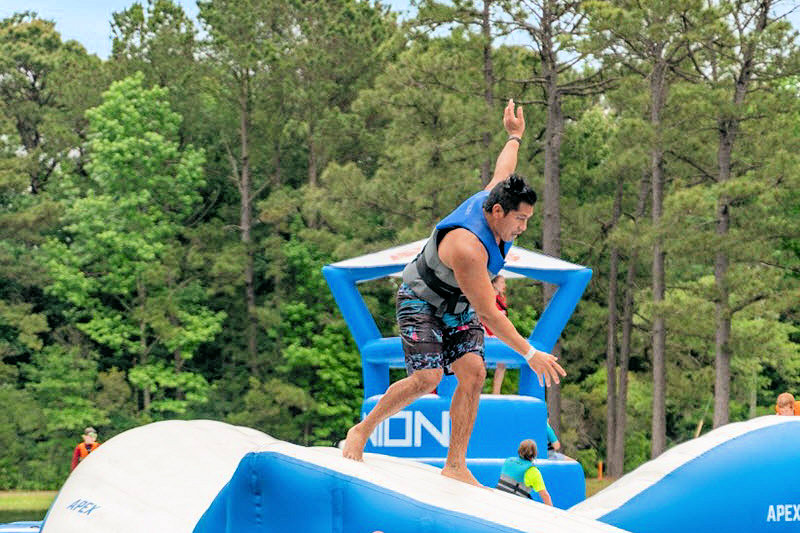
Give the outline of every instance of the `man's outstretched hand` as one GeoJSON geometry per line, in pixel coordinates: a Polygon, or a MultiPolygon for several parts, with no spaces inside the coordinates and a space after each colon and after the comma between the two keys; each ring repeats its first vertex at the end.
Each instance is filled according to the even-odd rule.
{"type": "Polygon", "coordinates": [[[520,105],[515,111],[515,105],[513,99],[509,99],[508,103],[504,110],[503,123],[508,134],[520,137],[523,135],[525,128],[525,123],[523,109],[520,105]]]}
{"type": "Polygon", "coordinates": [[[543,376],[547,387],[550,387],[552,383],[558,384],[560,381],[559,375],[565,377],[566,373],[558,363],[556,357],[546,352],[538,350],[528,361],[529,366],[537,375],[540,385],[544,385],[542,381],[543,376]]]}

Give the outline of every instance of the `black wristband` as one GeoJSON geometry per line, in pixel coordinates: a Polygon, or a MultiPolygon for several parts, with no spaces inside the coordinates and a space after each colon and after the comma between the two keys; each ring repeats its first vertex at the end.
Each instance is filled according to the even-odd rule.
{"type": "Polygon", "coordinates": [[[517,141],[520,146],[522,141],[521,137],[514,135],[510,135],[507,140],[507,142],[513,140],[517,141]]]}

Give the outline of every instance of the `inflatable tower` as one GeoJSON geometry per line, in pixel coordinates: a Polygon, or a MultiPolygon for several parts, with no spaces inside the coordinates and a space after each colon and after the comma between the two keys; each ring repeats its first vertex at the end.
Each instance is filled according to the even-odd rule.
{"type": "MultiPolygon", "coordinates": [[[[585,485],[582,467],[570,459],[547,460],[546,420],[547,415],[543,388],[522,357],[495,338],[487,337],[485,359],[489,369],[500,363],[520,370],[519,391],[514,395],[482,395],[467,455],[468,467],[482,484],[493,487],[498,482],[500,469],[505,458],[515,455],[520,441],[530,438],[536,441],[539,454],[536,464],[543,476],[555,507],[567,508],[584,499],[585,485]]],[[[361,353],[362,359],[364,390],[362,417],[367,415],[389,386],[389,368],[405,368],[400,337],[383,337],[357,288],[358,283],[398,274],[421,250],[427,240],[416,242],[324,266],[323,273],[361,353]]],[[[443,466],[449,443],[450,426],[449,405],[456,383],[454,376],[445,376],[434,394],[424,396],[380,425],[368,441],[364,451],[414,459],[435,466],[443,466]]],[[[507,255],[505,269],[500,273],[509,278],[529,278],[554,284],[559,287],[528,338],[531,345],[543,351],[551,351],[593,274],[588,268],[513,246],[507,255]]]]}

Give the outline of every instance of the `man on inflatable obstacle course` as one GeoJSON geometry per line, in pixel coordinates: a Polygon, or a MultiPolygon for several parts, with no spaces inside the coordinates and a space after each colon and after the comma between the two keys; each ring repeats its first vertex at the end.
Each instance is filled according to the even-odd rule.
{"type": "Polygon", "coordinates": [[[442,475],[480,486],[466,465],[466,451],[476,417],[479,399],[485,378],[483,321],[501,341],[524,356],[530,367],[548,386],[566,374],[553,355],[532,348],[496,305],[491,278],[501,270],[513,239],[525,230],[536,201],[536,193],[514,172],[525,124],[522,108],[515,109],[514,100],[510,100],[504,111],[503,122],[509,137],[497,160],[493,177],[487,187],[467,200],[437,225],[421,253],[403,270],[403,283],[397,292],[397,318],[409,376],[392,384],[368,416],[349,430],[343,449],[344,457],[361,461],[367,438],[379,424],[437,386],[444,373],[456,375],[458,382],[450,406],[451,428],[450,445],[442,475]]]}

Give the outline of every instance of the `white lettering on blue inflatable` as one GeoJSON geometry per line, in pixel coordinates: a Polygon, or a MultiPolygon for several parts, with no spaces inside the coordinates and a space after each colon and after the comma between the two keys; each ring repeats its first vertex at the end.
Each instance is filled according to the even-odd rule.
{"type": "Polygon", "coordinates": [[[89,515],[94,511],[100,508],[100,506],[94,503],[87,500],[78,499],[73,502],[66,507],[69,510],[71,510],[81,514],[89,515]]]}
{"type": "Polygon", "coordinates": [[[779,522],[784,521],[789,522],[796,521],[800,521],[800,504],[778,504],[774,505],[770,505],[768,510],[766,522],[779,522]]]}
{"type": "Polygon", "coordinates": [[[370,436],[370,443],[376,447],[422,447],[423,428],[440,445],[445,448],[449,447],[450,425],[449,411],[441,411],[441,429],[438,429],[421,411],[401,411],[379,424],[370,436]],[[391,424],[392,420],[401,420],[402,424],[391,424]],[[391,436],[390,428],[394,429],[394,436],[391,436]],[[402,427],[401,435],[396,431],[402,427]]]}
{"type": "Polygon", "coordinates": [[[442,412],[441,427],[441,431],[437,430],[427,417],[417,410],[414,415],[414,447],[421,447],[422,433],[423,426],[433,438],[443,447],[449,447],[449,437],[450,433],[449,422],[449,411],[442,412]]]}
{"type": "Polygon", "coordinates": [[[405,411],[401,411],[380,424],[384,426],[383,431],[383,446],[388,447],[411,447],[412,443],[412,430],[413,412],[405,411]],[[402,437],[396,438],[392,438],[390,435],[390,423],[392,419],[399,419],[404,421],[402,437]]]}

